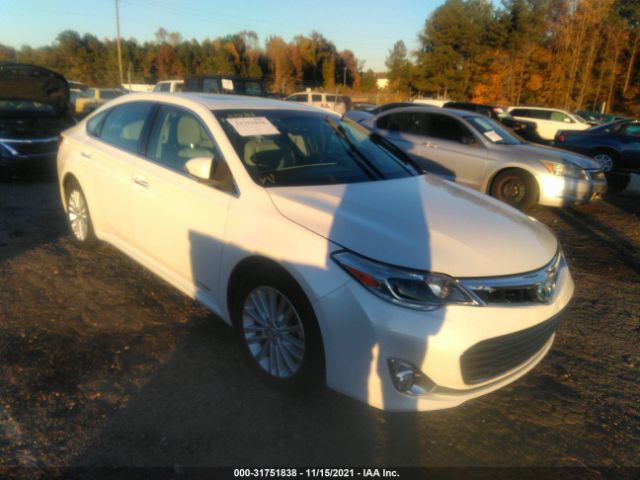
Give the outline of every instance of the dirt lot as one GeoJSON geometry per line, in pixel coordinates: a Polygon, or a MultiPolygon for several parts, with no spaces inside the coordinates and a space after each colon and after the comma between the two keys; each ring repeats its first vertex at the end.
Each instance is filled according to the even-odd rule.
{"type": "Polygon", "coordinates": [[[418,414],[386,414],[329,391],[315,398],[290,397],[262,385],[244,362],[229,327],[109,246],[103,245],[93,252],[80,251],[69,241],[54,182],[20,182],[0,185],[0,475],[31,477],[77,474],[85,470],[66,470],[70,466],[166,466],[180,474],[182,466],[391,465],[530,467],[589,467],[578,476],[600,478],[597,470],[609,466],[640,467],[640,199],[612,196],[589,205],[565,210],[537,208],[529,212],[556,231],[562,242],[577,285],[576,296],[549,355],[532,373],[504,389],[451,410],[418,414]]]}

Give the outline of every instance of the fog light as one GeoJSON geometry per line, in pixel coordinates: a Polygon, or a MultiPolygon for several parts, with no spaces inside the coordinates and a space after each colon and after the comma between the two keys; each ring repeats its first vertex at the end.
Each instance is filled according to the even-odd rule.
{"type": "Polygon", "coordinates": [[[395,388],[402,393],[417,396],[427,394],[435,389],[436,384],[411,363],[397,358],[388,358],[388,364],[392,380],[395,388]]]}

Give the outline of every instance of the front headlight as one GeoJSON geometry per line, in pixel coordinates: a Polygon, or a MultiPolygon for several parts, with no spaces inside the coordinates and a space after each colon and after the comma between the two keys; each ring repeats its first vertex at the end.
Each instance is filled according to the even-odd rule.
{"type": "Polygon", "coordinates": [[[540,161],[549,173],[558,176],[571,177],[569,178],[589,179],[588,174],[581,168],[574,164],[567,162],[557,162],[545,160],[540,160],[540,161]]]}
{"type": "Polygon", "coordinates": [[[430,310],[447,304],[480,305],[463,288],[455,279],[445,275],[423,272],[395,267],[376,262],[347,251],[341,251],[332,255],[333,259],[347,272],[363,286],[377,296],[387,301],[397,305],[420,310],[430,310]]]}

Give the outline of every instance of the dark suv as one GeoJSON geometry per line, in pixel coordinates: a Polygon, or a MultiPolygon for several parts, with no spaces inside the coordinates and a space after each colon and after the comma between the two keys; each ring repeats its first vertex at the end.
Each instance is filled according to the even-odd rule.
{"type": "Polygon", "coordinates": [[[250,78],[234,76],[201,74],[185,78],[183,92],[196,92],[224,94],[234,94],[255,96],[266,97],[267,95],[260,80],[250,78]]]}
{"type": "Polygon", "coordinates": [[[7,178],[30,170],[55,171],[55,160],[57,155],[59,134],[76,123],[71,114],[69,103],[70,95],[67,80],[61,75],[48,69],[38,66],[8,62],[0,62],[0,177],[7,178]]]}

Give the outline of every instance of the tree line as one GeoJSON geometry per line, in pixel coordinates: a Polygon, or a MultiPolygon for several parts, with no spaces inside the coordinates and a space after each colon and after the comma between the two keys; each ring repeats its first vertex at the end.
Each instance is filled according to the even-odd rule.
{"type": "Polygon", "coordinates": [[[503,0],[499,7],[486,0],[448,0],[426,20],[424,28],[419,34],[419,51],[409,53],[401,40],[390,51],[386,61],[391,88],[410,96],[415,94],[504,105],[525,104],[561,107],[573,110],[599,110],[604,103],[606,110],[640,114],[640,90],[638,70],[638,51],[640,39],[640,0],[503,0]]]}
{"type": "MultiPolygon", "coordinates": [[[[177,32],[168,32],[161,27],[155,34],[155,41],[140,43],[134,39],[122,39],[121,46],[125,83],[154,83],[161,80],[181,78],[191,74],[212,73],[250,77],[264,80],[272,92],[287,94],[305,87],[321,87],[328,90],[371,91],[376,90],[376,79],[372,70],[363,72],[363,65],[350,50],[337,51],[335,44],[316,31],[308,35],[298,35],[288,42],[278,35],[267,38],[264,49],[260,46],[257,34],[250,30],[202,41],[186,40],[177,32]]],[[[115,86],[120,84],[116,43],[113,39],[101,40],[91,34],[80,35],[77,31],[65,31],[59,34],[52,45],[36,49],[26,46],[16,49],[0,44],[0,59],[45,66],[60,72],[68,79],[84,82],[92,86],[115,86]]]]}
{"type": "MultiPolygon", "coordinates": [[[[400,40],[389,51],[386,61],[389,90],[400,100],[421,95],[504,105],[527,104],[561,107],[573,110],[598,110],[604,105],[607,111],[640,114],[640,83],[638,63],[640,43],[640,0],[503,0],[500,6],[488,0],[447,0],[427,18],[423,29],[417,33],[419,48],[411,52],[400,40]]],[[[255,31],[244,31],[201,41],[184,39],[181,34],[160,28],[152,41],[140,43],[134,39],[121,40],[125,82],[149,83],[201,73],[212,73],[247,76],[263,80],[270,91],[285,95],[308,86],[350,92],[375,92],[377,75],[347,49],[339,51],[331,41],[318,32],[296,36],[289,42],[279,36],[269,36],[262,46],[255,31]]],[[[47,66],[61,72],[69,79],[82,81],[94,86],[112,86],[120,84],[115,39],[97,39],[93,34],[81,35],[74,31],[61,32],[52,45],[36,49],[26,46],[17,49],[0,45],[0,60],[10,60],[47,66]]]]}

